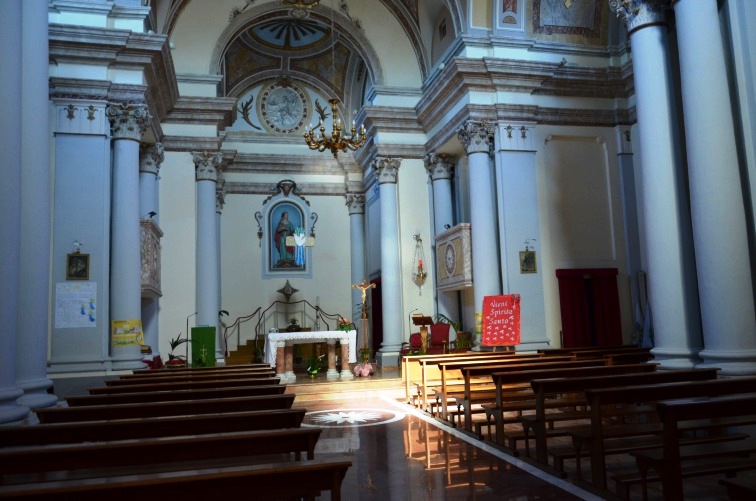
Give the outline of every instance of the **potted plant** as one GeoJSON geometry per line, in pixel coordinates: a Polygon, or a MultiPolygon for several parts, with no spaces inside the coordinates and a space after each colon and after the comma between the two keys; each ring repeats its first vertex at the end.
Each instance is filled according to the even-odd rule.
{"type": "Polygon", "coordinates": [[[174,354],[174,350],[183,344],[188,342],[188,338],[183,338],[180,332],[176,338],[171,339],[169,343],[171,348],[171,351],[168,356],[169,358],[165,365],[169,368],[181,368],[186,367],[186,356],[179,354],[174,354]]]}
{"type": "Polygon", "coordinates": [[[434,317],[434,321],[439,322],[447,323],[455,330],[456,341],[453,342],[455,347],[453,351],[461,352],[465,352],[471,347],[472,343],[471,335],[469,332],[463,331],[461,322],[453,320],[441,313],[437,313],[434,317]]]}
{"type": "Polygon", "coordinates": [[[298,324],[298,320],[295,318],[291,318],[289,322],[289,324],[286,328],[287,333],[288,332],[298,332],[301,330],[301,326],[298,324]]]}
{"type": "Polygon", "coordinates": [[[315,377],[319,372],[321,368],[321,363],[324,355],[319,355],[314,351],[307,363],[306,371],[311,377],[315,377]]]}
{"type": "Polygon", "coordinates": [[[359,352],[359,357],[360,363],[355,366],[353,370],[355,375],[359,377],[365,377],[370,376],[372,370],[372,366],[369,361],[370,357],[370,348],[362,348],[359,352]]]}

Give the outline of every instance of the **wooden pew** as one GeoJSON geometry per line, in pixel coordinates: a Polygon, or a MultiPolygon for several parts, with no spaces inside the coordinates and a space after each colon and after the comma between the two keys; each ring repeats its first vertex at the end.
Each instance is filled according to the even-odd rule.
{"type": "MultiPolygon", "coordinates": [[[[595,376],[603,378],[625,374],[638,374],[653,373],[657,368],[656,364],[635,364],[631,365],[583,366],[567,368],[557,368],[537,369],[514,372],[495,372],[491,376],[496,388],[495,403],[484,406],[488,424],[493,417],[496,431],[496,441],[501,445],[505,445],[505,439],[510,439],[509,449],[516,454],[516,440],[524,439],[526,446],[526,454],[528,450],[528,429],[524,429],[522,435],[505,433],[504,426],[506,420],[503,415],[506,412],[517,412],[521,414],[527,411],[538,413],[539,399],[542,403],[540,407],[545,411],[545,394],[532,386],[533,390],[528,401],[520,402],[513,405],[504,398],[506,388],[515,385],[523,384],[532,385],[533,379],[542,380],[546,378],[573,378],[595,376]]],[[[568,402],[563,398],[554,398],[547,407],[552,408],[566,405],[571,406],[579,405],[584,403],[584,397],[581,401],[573,398],[568,402]]],[[[522,415],[519,419],[523,419],[535,417],[522,415]]],[[[548,392],[549,395],[563,392],[548,392]]]]}
{"type": "Polygon", "coordinates": [[[166,377],[174,377],[186,375],[216,375],[268,372],[275,370],[266,364],[259,366],[232,366],[228,368],[220,368],[208,367],[210,368],[182,369],[152,370],[145,372],[135,372],[131,374],[123,374],[118,377],[122,379],[153,378],[166,377]]]}
{"type": "MultiPolygon", "coordinates": [[[[662,423],[663,448],[632,452],[640,470],[645,494],[648,469],[654,468],[662,480],[664,499],[684,499],[683,484],[683,477],[720,473],[733,473],[739,471],[756,469],[756,439],[701,445],[683,445],[680,434],[681,430],[701,425],[703,421],[716,423],[722,420],[731,426],[735,420],[739,425],[756,423],[756,378],[750,378],[750,388],[745,388],[748,394],[723,397],[713,397],[707,400],[681,401],[662,401],[657,404],[657,411],[662,423]]],[[[737,383],[731,390],[736,391],[738,387],[737,383]]],[[[720,380],[720,382],[737,380],[720,380]]]]}
{"type": "Polygon", "coordinates": [[[144,499],[216,499],[221,492],[224,498],[233,499],[276,500],[305,496],[312,496],[319,491],[331,491],[331,500],[341,500],[341,484],[347,470],[352,464],[348,461],[313,460],[306,461],[192,470],[176,472],[148,474],[136,476],[119,476],[22,485],[0,486],[0,499],[38,500],[43,501],[70,499],[85,501],[144,499]]]}
{"type": "Polygon", "coordinates": [[[68,478],[81,478],[85,476],[113,476],[115,468],[122,475],[128,467],[130,473],[147,473],[155,471],[173,471],[197,467],[193,462],[201,461],[206,465],[213,460],[246,461],[248,465],[257,456],[295,453],[295,460],[301,460],[303,450],[307,459],[314,459],[314,449],[321,432],[319,428],[291,428],[272,430],[260,430],[202,435],[194,437],[169,437],[81,444],[0,449],[2,484],[49,481],[64,476],[68,478]]]}
{"type": "Polygon", "coordinates": [[[736,478],[729,478],[725,479],[721,479],[719,483],[727,488],[727,491],[730,501],[751,501],[756,498],[756,479],[752,478],[748,479],[736,478]]]}
{"type": "MultiPolygon", "coordinates": [[[[494,401],[496,389],[493,383],[492,374],[496,372],[512,372],[539,369],[553,369],[596,366],[606,365],[606,360],[599,359],[576,361],[569,358],[565,359],[561,357],[549,357],[541,359],[534,359],[528,362],[513,364],[498,364],[488,365],[482,364],[460,367],[464,383],[462,397],[457,399],[457,404],[461,406],[464,414],[466,430],[472,432],[472,413],[471,408],[473,403],[483,404],[494,401]],[[473,399],[472,382],[476,378],[486,378],[493,390],[493,395],[490,389],[473,399]]],[[[448,415],[448,411],[445,398],[442,398],[443,412],[442,416],[448,415]]],[[[442,395],[448,395],[447,391],[442,382],[442,395]]]]}
{"type": "Polygon", "coordinates": [[[430,382],[436,380],[440,380],[440,372],[437,363],[441,361],[483,360],[494,358],[522,357],[529,358],[541,356],[537,354],[521,354],[514,352],[468,352],[459,353],[432,355],[410,355],[402,358],[402,376],[405,387],[407,403],[412,403],[411,387],[419,382],[417,407],[427,410],[427,398],[423,399],[430,382]]]}
{"type": "Polygon", "coordinates": [[[264,430],[299,427],[305,415],[306,409],[287,409],[281,410],[240,412],[196,415],[188,416],[128,419],[113,421],[99,421],[0,427],[0,447],[23,446],[108,441],[217,433],[237,431],[264,430]]]}
{"type": "MultiPolygon", "coordinates": [[[[617,405],[654,404],[659,401],[676,398],[708,397],[750,392],[756,387],[756,377],[744,377],[733,379],[720,379],[709,381],[680,382],[591,389],[586,389],[586,398],[590,406],[591,420],[590,427],[585,427],[571,431],[574,446],[578,451],[587,445],[590,451],[592,482],[599,489],[606,489],[605,440],[611,438],[626,438],[654,435],[658,437],[662,430],[661,423],[605,426],[602,407],[608,405],[617,405]]],[[[652,448],[647,442],[642,447],[652,448]]],[[[642,446],[631,447],[636,450],[642,446]]]]}
{"type": "Polygon", "coordinates": [[[280,378],[275,377],[271,378],[266,377],[262,378],[248,378],[220,380],[173,382],[145,384],[139,384],[120,386],[111,386],[92,388],[88,389],[91,395],[126,393],[130,393],[144,391],[152,392],[159,391],[172,391],[190,389],[217,388],[221,387],[226,388],[230,387],[253,386],[271,385],[280,383],[280,378]]]}
{"type": "Polygon", "coordinates": [[[294,394],[281,395],[259,396],[190,400],[163,402],[112,404],[75,407],[59,407],[38,409],[36,413],[41,423],[69,423],[73,422],[130,419],[139,418],[221,413],[228,412],[240,412],[285,409],[291,408],[295,398],[294,394]]]}
{"type": "MultiPolygon", "coordinates": [[[[592,370],[611,371],[606,373],[596,374],[590,374],[591,369],[585,369],[581,375],[573,371],[568,371],[561,377],[547,379],[535,378],[530,382],[535,398],[535,414],[531,416],[523,416],[522,420],[524,429],[532,429],[534,433],[536,446],[536,459],[543,465],[548,465],[547,446],[547,428],[548,418],[547,414],[548,402],[553,399],[553,395],[561,395],[579,392],[583,401],[585,401],[584,391],[588,389],[614,387],[623,385],[652,384],[669,382],[713,380],[717,378],[718,368],[693,369],[689,370],[671,370],[657,371],[647,374],[640,374],[622,375],[622,371],[617,371],[613,375],[610,368],[623,366],[610,366],[592,370]]],[[[655,368],[655,364],[639,364],[640,367],[649,366],[655,368]]],[[[587,419],[591,416],[587,413],[583,413],[583,417],[587,419]]]]}
{"type": "Polygon", "coordinates": [[[204,381],[219,381],[239,379],[251,379],[270,378],[275,376],[275,370],[262,372],[258,371],[250,372],[223,374],[212,373],[208,374],[187,374],[172,376],[146,377],[130,378],[110,380],[105,381],[106,386],[143,385],[156,383],[163,384],[175,382],[204,381]]]}
{"type": "Polygon", "coordinates": [[[547,354],[570,354],[585,351],[594,351],[598,349],[618,350],[627,349],[637,349],[640,345],[632,344],[625,344],[621,345],[601,346],[585,346],[581,347],[559,348],[546,348],[536,350],[540,353],[547,354]]]}
{"type": "Polygon", "coordinates": [[[251,364],[226,366],[202,367],[184,367],[167,369],[167,368],[155,370],[156,369],[137,369],[132,371],[132,375],[150,375],[166,373],[198,372],[223,371],[233,371],[257,368],[265,368],[270,369],[270,365],[265,363],[249,363],[251,364]]]}
{"type": "Polygon", "coordinates": [[[185,400],[198,400],[212,398],[226,398],[271,395],[282,395],[286,390],[286,385],[278,384],[274,385],[246,386],[225,388],[193,389],[185,389],[181,390],[125,393],[94,395],[72,396],[65,398],[69,407],[147,402],[163,402],[185,400]]]}

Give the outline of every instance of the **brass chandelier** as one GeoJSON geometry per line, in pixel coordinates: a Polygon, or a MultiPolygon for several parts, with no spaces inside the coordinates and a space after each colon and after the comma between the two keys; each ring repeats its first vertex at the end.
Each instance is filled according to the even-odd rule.
{"type": "Polygon", "coordinates": [[[316,150],[320,152],[328,150],[333,154],[334,158],[338,158],[338,151],[347,152],[347,150],[355,151],[364,145],[366,141],[366,131],[364,125],[360,125],[359,134],[354,120],[352,123],[351,132],[351,137],[342,136],[342,132],[343,128],[341,119],[338,115],[338,111],[337,107],[340,101],[337,97],[329,100],[333,121],[333,128],[330,136],[326,135],[326,131],[324,123],[327,113],[317,100],[315,105],[316,109],[320,115],[319,127],[311,129],[307,126],[304,136],[307,146],[312,150],[316,150]]]}

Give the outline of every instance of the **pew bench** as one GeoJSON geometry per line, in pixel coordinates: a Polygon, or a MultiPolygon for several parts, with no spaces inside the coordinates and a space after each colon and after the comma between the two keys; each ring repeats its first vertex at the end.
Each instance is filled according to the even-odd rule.
{"type": "Polygon", "coordinates": [[[649,469],[655,470],[661,479],[665,499],[683,499],[683,478],[695,475],[725,474],[729,475],[737,471],[756,469],[756,438],[738,441],[711,444],[704,447],[696,445],[686,445],[680,431],[695,426],[740,426],[756,424],[756,395],[753,384],[756,378],[742,378],[750,380],[750,389],[745,390],[743,395],[718,396],[703,400],[681,401],[662,401],[657,404],[657,409],[662,425],[662,448],[633,452],[641,475],[641,481],[645,494],[649,469]]]}
{"type": "Polygon", "coordinates": [[[210,460],[225,463],[249,464],[261,456],[294,454],[295,460],[301,460],[303,451],[308,459],[314,459],[315,446],[321,432],[319,428],[293,428],[291,429],[261,430],[201,435],[194,437],[169,437],[68,445],[39,446],[4,449],[0,450],[0,462],[3,466],[0,476],[3,485],[98,476],[111,476],[122,473],[128,468],[130,474],[159,471],[171,471],[196,468],[199,461],[205,468],[210,460]]]}
{"type": "Polygon", "coordinates": [[[756,478],[742,479],[744,478],[728,478],[726,479],[722,479],[718,482],[727,488],[728,495],[731,501],[751,501],[756,498],[756,478]]]}
{"type": "Polygon", "coordinates": [[[107,386],[149,385],[157,383],[161,384],[200,381],[221,381],[235,379],[243,379],[270,378],[275,377],[275,370],[268,370],[266,371],[238,372],[224,373],[190,373],[179,375],[169,375],[152,377],[142,376],[135,378],[122,378],[104,381],[107,386]]]}
{"type": "Polygon", "coordinates": [[[229,365],[209,367],[189,367],[154,369],[136,369],[132,371],[132,375],[149,375],[149,376],[167,373],[201,372],[224,371],[228,371],[229,372],[248,369],[257,368],[270,369],[270,365],[265,363],[249,363],[251,364],[239,365],[229,365]]]}
{"type": "Polygon", "coordinates": [[[246,386],[225,388],[193,389],[187,389],[168,391],[162,391],[91,395],[73,396],[67,397],[65,401],[69,407],[133,403],[162,402],[185,400],[198,400],[212,398],[227,398],[272,395],[282,395],[286,390],[286,385],[275,384],[277,385],[246,386]]]}
{"type": "MultiPolygon", "coordinates": [[[[557,377],[544,378],[540,376],[535,377],[530,382],[536,401],[535,414],[522,417],[523,432],[527,436],[532,431],[534,436],[537,461],[543,465],[548,465],[547,437],[564,436],[572,430],[552,431],[556,422],[560,421],[589,420],[590,416],[587,411],[583,412],[562,413],[556,412],[547,413],[548,408],[547,403],[558,395],[579,394],[584,398],[584,390],[592,388],[603,388],[620,386],[630,384],[652,384],[666,382],[715,380],[719,369],[715,368],[669,371],[656,371],[656,364],[636,364],[638,365],[620,366],[612,365],[602,368],[577,369],[565,371],[557,377]]],[[[568,454],[559,457],[561,461],[570,458],[568,454]]]]}
{"type": "Polygon", "coordinates": [[[73,407],[58,407],[38,409],[36,413],[41,423],[68,423],[72,422],[114,420],[157,417],[254,411],[281,409],[290,409],[295,399],[295,394],[258,396],[175,401],[171,402],[160,402],[113,404],[73,407]]]}
{"type": "Polygon", "coordinates": [[[238,412],[169,417],[161,417],[68,423],[41,424],[37,425],[0,427],[0,448],[8,447],[89,442],[98,442],[175,436],[196,435],[237,431],[265,430],[300,427],[306,411],[305,409],[238,412]]]}
{"type": "Polygon", "coordinates": [[[38,500],[43,501],[70,499],[81,501],[121,500],[134,499],[215,499],[221,492],[226,499],[278,500],[304,496],[311,497],[322,491],[331,491],[331,500],[341,500],[341,484],[351,461],[316,460],[308,461],[202,469],[162,473],[105,477],[18,485],[0,486],[0,499],[38,500]]]}
{"type": "Polygon", "coordinates": [[[246,386],[256,386],[280,384],[280,378],[276,377],[262,377],[258,378],[241,378],[218,380],[214,379],[206,381],[193,381],[171,382],[126,385],[122,386],[110,386],[90,388],[88,392],[92,395],[124,393],[131,393],[145,391],[149,392],[162,391],[172,391],[190,389],[224,388],[246,386]]]}
{"type": "MultiPolygon", "coordinates": [[[[647,435],[655,436],[660,446],[662,427],[660,422],[653,422],[654,413],[647,413],[650,422],[631,424],[614,424],[606,426],[602,411],[608,406],[655,405],[657,401],[675,398],[688,398],[730,395],[752,391],[756,382],[756,377],[743,377],[743,378],[661,383],[647,385],[586,389],[585,391],[591,412],[590,425],[571,432],[578,461],[583,448],[589,450],[591,462],[591,481],[595,487],[605,490],[607,485],[605,455],[605,440],[614,439],[629,440],[636,436],[642,442],[643,446],[649,448],[647,435]]],[[[702,429],[707,424],[690,421],[684,424],[686,430],[702,429]]]]}

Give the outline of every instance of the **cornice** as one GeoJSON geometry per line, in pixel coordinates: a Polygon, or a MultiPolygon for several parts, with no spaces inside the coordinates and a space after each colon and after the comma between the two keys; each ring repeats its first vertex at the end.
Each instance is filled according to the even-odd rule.
{"type": "Polygon", "coordinates": [[[288,174],[344,175],[345,169],[329,155],[326,159],[325,155],[314,157],[309,155],[305,156],[261,154],[237,153],[233,161],[228,163],[224,171],[228,173],[268,173],[272,172],[288,174]]]}
{"type": "Polygon", "coordinates": [[[213,151],[220,149],[221,143],[221,139],[217,137],[178,136],[163,136],[161,141],[164,147],[165,151],[182,152],[188,152],[200,150],[213,151]]]}
{"type": "MultiPolygon", "coordinates": [[[[344,183],[303,183],[297,182],[298,189],[297,194],[311,196],[344,196],[347,192],[344,183]]],[[[263,183],[226,182],[225,187],[226,195],[237,194],[269,195],[275,191],[275,184],[269,182],[263,183]]]]}
{"type": "Polygon", "coordinates": [[[235,121],[237,112],[236,107],[236,98],[218,97],[179,97],[177,100],[173,109],[164,120],[169,123],[191,124],[212,125],[216,126],[219,130],[229,126],[235,121]]]}

